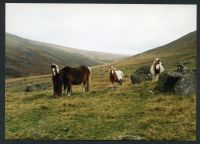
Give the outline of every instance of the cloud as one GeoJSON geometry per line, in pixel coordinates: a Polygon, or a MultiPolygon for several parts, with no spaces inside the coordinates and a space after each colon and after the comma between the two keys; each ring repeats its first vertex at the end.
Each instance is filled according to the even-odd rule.
{"type": "Polygon", "coordinates": [[[123,4],[16,4],[6,3],[6,32],[12,33],[24,37],[35,40],[71,47],[90,50],[117,53],[135,54],[163,45],[180,37],[192,31],[196,31],[196,5],[143,5],[131,4],[127,5],[123,4]]]}

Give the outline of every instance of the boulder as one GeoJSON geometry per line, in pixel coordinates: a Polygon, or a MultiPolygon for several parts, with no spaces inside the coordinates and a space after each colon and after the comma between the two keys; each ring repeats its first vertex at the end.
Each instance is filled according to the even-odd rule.
{"type": "Polygon", "coordinates": [[[131,81],[134,85],[134,83],[141,83],[143,81],[152,80],[152,73],[151,75],[150,70],[151,66],[147,65],[142,65],[144,66],[140,66],[137,70],[136,68],[136,71],[132,73],[130,79],[131,77],[131,81]]]}
{"type": "Polygon", "coordinates": [[[195,78],[195,74],[194,72],[187,69],[182,69],[180,70],[177,66],[177,71],[165,72],[160,75],[157,87],[155,89],[161,92],[172,92],[178,95],[182,95],[187,96],[192,94],[195,93],[196,85],[195,78]]]}
{"type": "Polygon", "coordinates": [[[175,71],[181,72],[188,71],[188,69],[182,64],[178,64],[177,66],[177,70],[175,71]]]}

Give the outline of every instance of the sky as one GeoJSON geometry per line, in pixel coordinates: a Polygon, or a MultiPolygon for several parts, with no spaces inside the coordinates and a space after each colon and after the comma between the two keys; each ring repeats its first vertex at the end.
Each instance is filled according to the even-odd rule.
{"type": "Polygon", "coordinates": [[[87,50],[98,51],[120,54],[125,54],[134,55],[166,44],[196,30],[197,17],[196,13],[197,9],[196,5],[176,5],[132,4],[34,4],[6,3],[6,32],[30,39],[64,46],[69,47],[87,50]]]}

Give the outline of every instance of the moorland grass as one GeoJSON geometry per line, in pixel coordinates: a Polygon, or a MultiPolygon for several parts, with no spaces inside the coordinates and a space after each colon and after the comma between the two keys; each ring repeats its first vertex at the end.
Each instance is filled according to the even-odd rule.
{"type": "Polygon", "coordinates": [[[107,73],[103,73],[103,78],[93,77],[96,75],[92,75],[91,82],[91,91],[83,96],[81,93],[81,86],[73,86],[74,92],[70,97],[63,95],[59,98],[52,98],[52,87],[42,91],[24,92],[25,85],[29,83],[51,83],[51,77],[39,78],[35,78],[31,80],[22,81],[22,84],[6,86],[6,139],[49,139],[94,140],[144,139],[147,140],[195,140],[195,96],[185,97],[177,96],[170,94],[162,94],[154,92],[153,90],[156,83],[150,81],[139,84],[132,85],[130,82],[129,77],[125,77],[125,80],[122,86],[109,87],[109,83],[107,73]]]}
{"type": "MultiPolygon", "coordinates": [[[[92,68],[91,83],[91,91],[82,96],[82,86],[73,86],[73,93],[70,97],[63,95],[58,98],[52,98],[52,86],[51,75],[37,76],[6,80],[5,109],[5,139],[32,139],[36,140],[41,139],[51,139],[55,140],[59,139],[68,140],[181,140],[192,141],[196,140],[196,98],[195,94],[187,97],[183,96],[175,95],[171,93],[160,93],[153,90],[157,83],[150,81],[137,84],[131,84],[130,75],[140,66],[144,64],[151,65],[155,57],[160,57],[167,72],[175,69],[178,62],[187,62],[186,65],[189,69],[196,69],[196,47],[195,42],[188,44],[182,44],[176,41],[171,44],[163,46],[167,48],[160,48],[143,53],[114,63],[114,66],[123,71],[125,75],[123,86],[110,87],[108,70],[110,65],[105,65],[92,68]],[[39,84],[46,85],[46,89],[42,90],[27,92],[24,91],[27,84],[39,84]]],[[[183,43],[187,40],[182,39],[183,43]]]]}

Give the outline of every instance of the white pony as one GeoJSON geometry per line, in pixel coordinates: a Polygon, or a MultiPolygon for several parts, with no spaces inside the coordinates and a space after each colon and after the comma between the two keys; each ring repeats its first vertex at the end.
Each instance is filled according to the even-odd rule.
{"type": "Polygon", "coordinates": [[[159,58],[156,58],[153,63],[151,67],[150,71],[153,77],[153,81],[158,81],[159,77],[159,76],[163,71],[164,73],[164,67],[163,69],[162,63],[159,58]]]}

